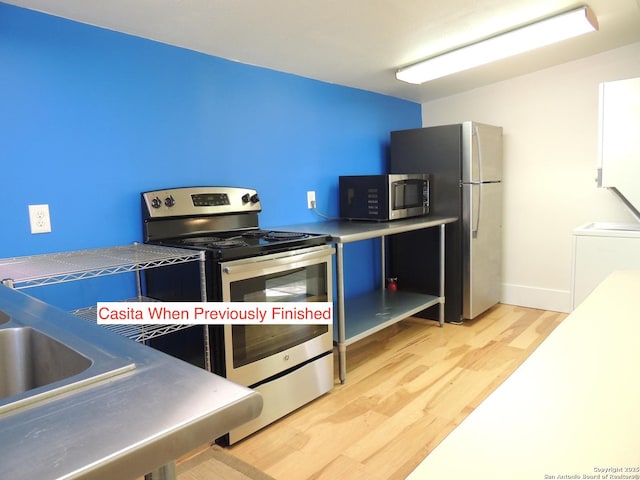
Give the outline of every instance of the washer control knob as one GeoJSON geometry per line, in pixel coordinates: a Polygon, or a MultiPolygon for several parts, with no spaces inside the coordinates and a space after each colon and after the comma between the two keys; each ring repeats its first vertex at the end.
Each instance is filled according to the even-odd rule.
{"type": "Polygon", "coordinates": [[[248,203],[250,201],[250,197],[249,193],[245,193],[241,198],[243,203],[248,203]]]}
{"type": "Polygon", "coordinates": [[[156,197],[151,200],[151,204],[152,208],[156,208],[156,209],[161,207],[162,203],[160,199],[161,198],[156,197]]]}
{"type": "Polygon", "coordinates": [[[259,202],[260,200],[258,194],[256,193],[257,194],[253,194],[250,198],[251,203],[254,204],[259,202]]]}
{"type": "Polygon", "coordinates": [[[175,199],[171,195],[167,197],[164,202],[165,206],[170,207],[174,206],[175,204],[175,199]]]}

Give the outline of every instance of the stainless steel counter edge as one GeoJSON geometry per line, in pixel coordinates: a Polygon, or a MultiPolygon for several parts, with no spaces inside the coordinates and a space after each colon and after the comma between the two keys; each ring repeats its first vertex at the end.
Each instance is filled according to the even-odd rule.
{"type": "Polygon", "coordinates": [[[276,227],[282,230],[318,234],[330,234],[332,242],[341,243],[348,243],[421,229],[454,222],[459,219],[456,217],[426,216],[383,222],[356,220],[333,220],[276,227]]]}
{"type": "Polygon", "coordinates": [[[44,318],[61,330],[65,330],[109,354],[134,362],[136,368],[74,390],[59,394],[24,407],[13,409],[0,414],[0,462],[2,478],[21,479],[135,479],[179,457],[258,416],[262,408],[262,398],[259,393],[137,343],[6,287],[0,286],[0,310],[17,320],[44,318]]]}

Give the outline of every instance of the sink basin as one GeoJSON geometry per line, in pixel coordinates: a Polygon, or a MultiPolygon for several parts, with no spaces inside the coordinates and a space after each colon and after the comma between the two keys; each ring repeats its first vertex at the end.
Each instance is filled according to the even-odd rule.
{"type": "Polygon", "coordinates": [[[6,312],[0,311],[0,413],[35,403],[67,391],[73,390],[134,369],[136,365],[130,359],[112,355],[103,349],[81,339],[69,332],[51,328],[47,323],[38,323],[37,326],[18,321],[6,312]]]}
{"type": "Polygon", "coordinates": [[[92,364],[91,360],[56,340],[30,327],[19,327],[0,330],[0,400],[60,381],[81,373],[89,368],[92,364]]]}
{"type": "Polygon", "coordinates": [[[175,459],[259,416],[263,403],[259,393],[136,342],[0,284],[0,479],[37,479],[44,478],[108,480],[123,478],[141,478],[151,471],[171,478],[175,459]]]}

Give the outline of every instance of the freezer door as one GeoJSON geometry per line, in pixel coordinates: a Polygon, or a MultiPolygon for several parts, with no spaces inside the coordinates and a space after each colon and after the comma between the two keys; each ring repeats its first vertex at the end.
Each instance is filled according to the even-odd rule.
{"type": "Polygon", "coordinates": [[[463,318],[472,319],[500,301],[501,295],[502,247],[502,183],[489,183],[487,184],[468,184],[463,186],[463,318]]]}
{"type": "Polygon", "coordinates": [[[431,215],[452,216],[460,217],[461,193],[460,189],[462,144],[461,125],[450,125],[397,131],[391,132],[390,159],[390,173],[426,173],[430,175],[430,211],[431,215]]]}
{"type": "Polygon", "coordinates": [[[462,183],[502,181],[502,128],[473,122],[463,122],[462,127],[463,138],[462,145],[462,183]]]}

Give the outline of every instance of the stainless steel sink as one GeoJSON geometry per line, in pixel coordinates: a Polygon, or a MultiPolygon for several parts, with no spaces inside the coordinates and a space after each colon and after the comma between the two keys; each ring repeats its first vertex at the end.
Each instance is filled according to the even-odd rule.
{"type": "Polygon", "coordinates": [[[7,313],[0,311],[0,413],[37,402],[70,390],[76,389],[135,368],[135,364],[129,359],[114,356],[68,332],[60,330],[44,322],[31,325],[16,321],[7,313]]]}
{"type": "Polygon", "coordinates": [[[175,459],[257,417],[262,410],[262,396],[256,392],[121,336],[0,284],[0,370],[6,383],[0,399],[0,478],[15,479],[65,478],[103,480],[118,478],[139,478],[152,471],[170,477],[175,459]],[[42,374],[47,368],[56,373],[42,374]],[[23,382],[21,387],[7,385],[23,382]],[[46,350],[53,352],[45,359],[46,350]]]}
{"type": "Polygon", "coordinates": [[[66,379],[87,370],[92,364],[91,360],[70,348],[48,336],[30,327],[19,327],[0,330],[0,399],[12,396],[66,379]]]}

